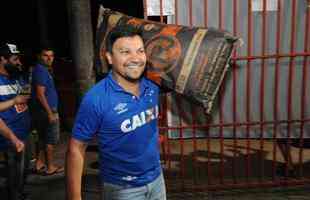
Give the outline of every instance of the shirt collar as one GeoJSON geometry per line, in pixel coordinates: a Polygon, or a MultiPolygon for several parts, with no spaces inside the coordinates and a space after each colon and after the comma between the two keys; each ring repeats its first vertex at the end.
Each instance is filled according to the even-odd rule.
{"type": "MultiPolygon", "coordinates": [[[[112,74],[112,70],[110,70],[107,76],[107,80],[108,79],[111,86],[112,86],[113,90],[117,91],[126,92],[113,78],[112,74]]],[[[140,86],[140,96],[142,96],[149,87],[150,89],[150,86],[148,82],[145,77],[142,77],[140,81],[139,88],[140,86]]]]}

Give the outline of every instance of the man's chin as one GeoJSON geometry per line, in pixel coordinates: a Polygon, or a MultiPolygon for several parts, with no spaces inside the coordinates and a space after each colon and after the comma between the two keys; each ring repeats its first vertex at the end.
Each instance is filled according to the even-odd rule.
{"type": "Polygon", "coordinates": [[[128,81],[133,82],[131,83],[139,82],[142,77],[142,73],[140,76],[127,76],[124,78],[128,81]]]}

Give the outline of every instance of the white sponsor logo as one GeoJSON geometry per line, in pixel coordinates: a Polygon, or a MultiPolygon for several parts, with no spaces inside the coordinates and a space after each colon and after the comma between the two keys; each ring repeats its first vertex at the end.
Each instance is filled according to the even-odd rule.
{"type": "Polygon", "coordinates": [[[126,119],[121,123],[121,127],[120,127],[122,132],[127,133],[131,131],[133,131],[137,128],[142,126],[151,121],[157,118],[158,118],[158,106],[156,106],[154,107],[146,110],[141,112],[141,113],[135,115],[128,119],[126,119]]]}
{"type": "Polygon", "coordinates": [[[123,180],[130,181],[137,179],[137,177],[133,176],[125,176],[127,177],[122,177],[123,180]]]}
{"type": "Polygon", "coordinates": [[[127,107],[127,103],[121,103],[117,104],[114,108],[114,110],[119,114],[126,112],[128,109],[125,107],[127,107]]]}

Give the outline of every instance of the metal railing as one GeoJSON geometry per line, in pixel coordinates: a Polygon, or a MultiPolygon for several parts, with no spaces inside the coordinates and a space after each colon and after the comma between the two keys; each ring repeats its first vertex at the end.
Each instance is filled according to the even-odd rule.
{"type": "MultiPolygon", "coordinates": [[[[231,71],[220,89],[217,108],[207,123],[197,123],[201,117],[198,113],[199,107],[185,105],[180,101],[168,101],[167,96],[163,96],[160,120],[162,156],[168,187],[171,191],[201,191],[217,189],[223,189],[278,186],[283,185],[298,185],[310,182],[308,171],[310,158],[310,151],[304,148],[309,143],[310,121],[310,102],[309,91],[310,77],[309,73],[310,63],[310,20],[309,1],[297,0],[264,0],[260,1],[222,0],[174,0],[174,15],[168,17],[163,15],[165,9],[163,0],[158,0],[160,8],[159,21],[190,26],[215,26],[220,29],[225,29],[244,39],[245,45],[233,53],[231,71]],[[286,155],[281,153],[279,146],[282,140],[286,149],[290,153],[286,155]],[[171,104],[175,104],[174,123],[171,123],[171,104]],[[279,175],[278,169],[284,166],[284,174],[279,175]],[[183,116],[189,116],[190,122],[184,122],[183,116]],[[292,157],[294,172],[291,166],[289,155],[292,157]],[[285,132],[284,141],[280,136],[280,132],[285,132]],[[205,137],[197,136],[201,131],[205,133],[205,137]],[[258,136],[254,137],[252,132],[256,132],[258,136]],[[173,131],[175,137],[170,136],[173,131]],[[270,135],[266,136],[267,131],[270,135]]],[[[144,0],[145,19],[148,19],[147,13],[147,1],[144,0]]]]}

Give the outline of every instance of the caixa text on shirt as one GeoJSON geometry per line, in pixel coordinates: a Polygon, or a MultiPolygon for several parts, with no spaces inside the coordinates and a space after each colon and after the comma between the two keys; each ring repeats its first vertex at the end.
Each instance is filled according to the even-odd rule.
{"type": "Polygon", "coordinates": [[[130,118],[129,119],[125,119],[121,124],[121,131],[125,133],[127,133],[133,131],[137,128],[142,126],[148,123],[153,120],[158,118],[158,113],[159,113],[157,104],[156,106],[141,112],[138,114],[134,115],[130,118]]]}

